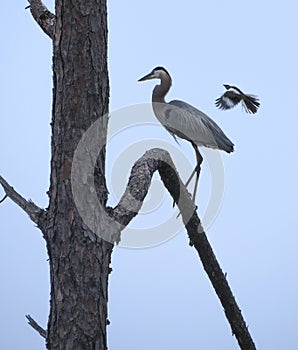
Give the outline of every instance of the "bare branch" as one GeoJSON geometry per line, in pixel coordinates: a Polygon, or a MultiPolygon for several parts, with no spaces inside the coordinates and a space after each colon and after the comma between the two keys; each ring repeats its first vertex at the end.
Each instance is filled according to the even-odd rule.
{"type": "Polygon", "coordinates": [[[50,12],[42,2],[41,0],[29,0],[27,1],[31,4],[25,8],[30,8],[31,13],[36,22],[40,25],[41,29],[52,39],[54,38],[56,19],[56,16],[50,12]]]}
{"type": "Polygon", "coordinates": [[[37,224],[37,226],[41,228],[42,224],[42,220],[41,220],[45,211],[36,205],[30,200],[28,201],[15,191],[13,187],[12,187],[5,181],[3,177],[0,176],[0,183],[2,186],[5,192],[5,194],[27,213],[33,222],[37,224]]]}
{"type": "Polygon", "coordinates": [[[40,326],[38,324],[30,315],[25,315],[28,321],[28,324],[35,330],[44,338],[48,337],[47,336],[47,331],[40,326]]]}
{"type": "Polygon", "coordinates": [[[185,225],[189,220],[195,211],[196,207],[192,200],[191,200],[188,192],[178,175],[177,171],[168,152],[161,149],[151,149],[144,154],[133,166],[127,187],[123,195],[118,204],[114,209],[112,215],[115,219],[125,227],[138,213],[141,207],[150,185],[152,177],[155,171],[159,171],[163,182],[175,201],[179,208],[185,225]]]}
{"type": "Polygon", "coordinates": [[[239,345],[242,350],[256,350],[256,348],[235,299],[229,286],[225,275],[220,266],[204,231],[194,205],[184,185],[181,181],[169,154],[166,150],[156,149],[152,149],[144,154],[133,166],[127,188],[118,205],[111,211],[111,215],[118,221],[125,226],[136,216],[148,191],[153,174],[157,169],[164,184],[178,206],[191,243],[196,249],[201,260],[204,268],[220,300],[232,330],[232,334],[236,336],[239,345]]]}

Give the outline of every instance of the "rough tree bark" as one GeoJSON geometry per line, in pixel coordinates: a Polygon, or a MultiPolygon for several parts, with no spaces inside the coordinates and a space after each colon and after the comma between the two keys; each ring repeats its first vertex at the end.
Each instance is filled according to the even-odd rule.
{"type": "MultiPolygon", "coordinates": [[[[46,241],[49,258],[51,287],[50,313],[47,330],[43,329],[27,314],[30,325],[46,338],[47,348],[51,350],[62,349],[84,349],[107,350],[106,327],[108,323],[107,313],[109,268],[113,244],[102,239],[85,225],[74,203],[71,185],[71,171],[74,152],[83,134],[95,121],[99,120],[99,136],[105,144],[107,129],[107,118],[103,117],[108,113],[109,87],[107,65],[107,25],[106,0],[84,0],[68,1],[56,0],[55,16],[38,0],[30,0],[30,10],[36,21],[53,42],[53,86],[51,182],[49,192],[49,206],[45,210],[20,196],[0,175],[0,183],[4,189],[5,195],[11,199],[25,211],[41,230],[46,241]]],[[[196,209],[174,166],[168,153],[159,149],[150,150],[136,162],[132,170],[127,188],[116,208],[105,208],[108,194],[105,181],[105,147],[100,152],[94,171],[95,181],[98,201],[105,209],[110,218],[118,224],[119,233],[137,214],[146,195],[154,172],[159,171],[163,182],[179,208],[192,245],[196,248],[206,271],[223,306],[228,320],[241,348],[247,350],[255,350],[254,344],[224,275],[215,257],[196,213],[196,209]]],[[[107,230],[112,229],[108,221],[101,223],[107,230]]]]}
{"type": "MultiPolygon", "coordinates": [[[[71,185],[71,167],[73,154],[82,135],[94,121],[101,118],[101,137],[105,139],[107,131],[106,119],[102,117],[108,113],[109,89],[107,66],[107,16],[105,0],[91,1],[78,0],[74,1],[56,1],[56,23],[53,41],[53,75],[54,91],[52,130],[52,150],[50,196],[45,235],[50,262],[51,288],[51,303],[48,327],[47,345],[49,349],[106,349],[107,299],[107,293],[110,258],[113,246],[95,235],[83,222],[73,201],[71,185]]],[[[105,149],[102,149],[95,170],[99,200],[104,206],[107,198],[104,173],[105,149]]]]}

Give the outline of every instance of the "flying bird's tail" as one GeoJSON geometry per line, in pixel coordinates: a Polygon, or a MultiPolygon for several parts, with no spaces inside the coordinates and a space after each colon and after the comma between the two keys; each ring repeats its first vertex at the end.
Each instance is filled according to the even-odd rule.
{"type": "Polygon", "coordinates": [[[253,95],[243,94],[242,99],[242,105],[247,113],[251,113],[254,114],[256,113],[258,108],[260,105],[259,99],[255,96],[253,95]]]}

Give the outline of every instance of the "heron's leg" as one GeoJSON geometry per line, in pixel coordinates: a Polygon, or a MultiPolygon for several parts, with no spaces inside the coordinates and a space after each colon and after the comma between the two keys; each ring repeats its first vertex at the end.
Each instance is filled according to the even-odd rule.
{"type": "Polygon", "coordinates": [[[200,165],[202,164],[197,164],[197,165],[194,169],[189,178],[185,184],[185,187],[187,187],[192,179],[194,175],[196,175],[194,189],[193,193],[193,197],[192,198],[194,202],[195,200],[198,185],[199,177],[201,168],[200,165]]]}
{"type": "Polygon", "coordinates": [[[199,178],[198,172],[196,175],[194,190],[193,195],[193,202],[195,202],[195,201],[197,190],[199,178]]]}
{"type": "Polygon", "coordinates": [[[188,186],[193,177],[197,171],[197,167],[195,167],[187,181],[186,180],[185,187],[187,187],[188,186]]]}
{"type": "MultiPolygon", "coordinates": [[[[192,199],[194,203],[195,201],[195,199],[198,185],[201,168],[201,164],[203,160],[203,158],[198,149],[196,144],[192,142],[191,142],[196,154],[197,164],[193,171],[188,179],[185,184],[185,187],[187,187],[195,174],[197,174],[196,175],[194,190],[192,199]]],[[[175,202],[174,201],[173,204],[173,208],[175,204],[175,202]]],[[[181,216],[180,215],[180,213],[179,213],[177,217],[181,216]]]]}
{"type": "Polygon", "coordinates": [[[194,189],[193,196],[193,201],[195,202],[196,195],[198,184],[201,168],[201,164],[203,160],[203,158],[198,149],[197,145],[192,142],[191,142],[196,154],[197,163],[196,167],[193,172],[191,176],[192,178],[195,172],[196,173],[196,177],[194,189]]]}
{"type": "Polygon", "coordinates": [[[200,167],[203,160],[203,159],[200,153],[197,149],[195,145],[194,146],[196,152],[197,164],[193,171],[188,179],[185,184],[185,187],[187,187],[195,174],[196,174],[196,177],[199,178],[201,167],[200,167]]]}
{"type": "MultiPolygon", "coordinates": [[[[187,187],[195,174],[197,173],[197,165],[192,172],[190,176],[186,182],[185,185],[186,189],[187,187]]],[[[197,182],[198,176],[196,176],[196,185],[197,187],[197,182]]],[[[173,201],[173,208],[175,205],[175,201],[173,201]]],[[[177,217],[179,217],[180,213],[179,213],[177,217]]]]}

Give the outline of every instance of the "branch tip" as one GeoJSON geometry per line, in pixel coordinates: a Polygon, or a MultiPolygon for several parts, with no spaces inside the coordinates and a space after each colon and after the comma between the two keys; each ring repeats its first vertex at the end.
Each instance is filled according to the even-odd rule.
{"type": "Polygon", "coordinates": [[[5,195],[0,201],[0,205],[3,201],[4,203],[4,200],[8,197],[6,193],[5,195]]]}
{"type": "Polygon", "coordinates": [[[48,337],[47,336],[47,331],[40,326],[39,325],[30,315],[25,315],[26,319],[27,317],[28,323],[28,324],[44,338],[48,337]]]}
{"type": "Polygon", "coordinates": [[[2,202],[8,197],[13,201],[28,214],[32,221],[39,227],[40,227],[41,223],[41,217],[44,212],[44,210],[39,207],[31,200],[28,201],[23,197],[9,184],[7,182],[4,178],[0,176],[0,183],[4,190],[5,191],[5,195],[2,199],[0,203],[2,202]]]}

